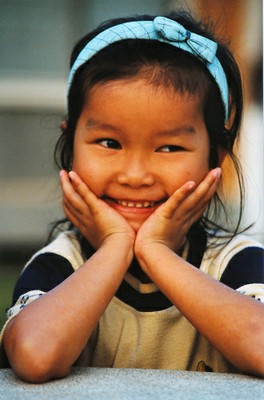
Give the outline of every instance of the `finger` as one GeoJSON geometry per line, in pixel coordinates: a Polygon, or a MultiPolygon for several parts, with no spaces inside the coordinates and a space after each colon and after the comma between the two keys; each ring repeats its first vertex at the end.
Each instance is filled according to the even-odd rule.
{"type": "Polygon", "coordinates": [[[205,211],[209,203],[216,192],[221,176],[221,169],[217,168],[216,170],[212,170],[200,184],[196,189],[189,197],[184,205],[184,211],[186,216],[187,214],[189,219],[193,220],[193,222],[197,221],[202,215],[205,211]]]}
{"type": "Polygon", "coordinates": [[[189,230],[191,226],[201,218],[206,209],[208,205],[208,203],[204,205],[197,210],[194,211],[186,216],[184,225],[187,232],[189,230]]]}
{"type": "Polygon", "coordinates": [[[204,180],[198,185],[195,190],[195,181],[189,181],[182,186],[174,192],[170,199],[171,199],[175,206],[179,206],[192,192],[193,194],[192,199],[198,203],[199,200],[206,196],[209,191],[213,191],[216,184],[217,184],[221,174],[221,168],[216,168],[208,173],[204,180]]]}
{"type": "Polygon", "coordinates": [[[202,214],[206,208],[210,200],[215,193],[220,179],[221,173],[221,168],[216,168],[208,173],[204,179],[199,185],[195,187],[195,183],[192,181],[186,182],[183,186],[176,190],[163,206],[164,206],[163,212],[166,212],[165,216],[171,219],[177,209],[178,216],[186,219],[193,218],[196,212],[202,214]]]}
{"type": "Polygon", "coordinates": [[[72,184],[67,172],[65,171],[61,171],[60,175],[62,188],[63,192],[63,198],[64,202],[67,202],[67,204],[72,206],[71,209],[75,208],[82,216],[88,212],[89,212],[89,207],[85,202],[82,197],[78,194],[72,184]]]}
{"type": "Polygon", "coordinates": [[[81,179],[76,172],[70,170],[69,174],[73,187],[86,203],[91,207],[92,207],[98,202],[98,198],[96,196],[81,179]]]}
{"type": "Polygon", "coordinates": [[[77,213],[76,209],[72,208],[71,205],[64,201],[63,202],[63,207],[64,213],[68,220],[70,220],[73,224],[74,226],[78,227],[80,223],[81,220],[79,215],[77,215],[77,213]]]}
{"type": "Polygon", "coordinates": [[[208,173],[204,179],[195,189],[191,191],[183,205],[184,211],[194,213],[206,207],[216,191],[220,180],[221,174],[221,168],[216,168],[208,173]]]}
{"type": "Polygon", "coordinates": [[[66,171],[62,170],[61,172],[60,170],[60,178],[63,194],[67,199],[71,199],[72,198],[78,199],[80,196],[74,189],[68,174],[66,171]]]}
{"type": "Polygon", "coordinates": [[[67,209],[74,217],[80,219],[80,220],[84,218],[84,216],[87,211],[87,209],[85,212],[84,208],[77,207],[74,205],[64,197],[62,202],[63,208],[63,209],[67,209]]]}
{"type": "Polygon", "coordinates": [[[63,203],[63,207],[65,215],[72,223],[72,224],[76,227],[85,235],[87,232],[87,226],[89,226],[89,224],[90,220],[82,215],[70,204],[64,201],[63,203]]]}
{"type": "Polygon", "coordinates": [[[195,187],[195,182],[193,181],[188,181],[182,186],[174,192],[170,198],[162,205],[163,209],[163,211],[166,211],[168,219],[169,218],[170,218],[174,212],[193,191],[195,187]]]}
{"type": "Polygon", "coordinates": [[[219,183],[221,175],[221,169],[219,168],[215,168],[215,169],[210,171],[205,178],[197,187],[192,196],[194,202],[198,203],[201,200],[207,201],[215,192],[219,183]]]}

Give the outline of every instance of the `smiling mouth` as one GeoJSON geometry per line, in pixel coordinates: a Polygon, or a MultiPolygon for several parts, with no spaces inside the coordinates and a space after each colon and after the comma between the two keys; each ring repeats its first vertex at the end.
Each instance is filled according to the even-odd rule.
{"type": "Polygon", "coordinates": [[[141,200],[142,201],[137,200],[131,201],[133,200],[120,200],[108,197],[105,197],[104,200],[109,201],[113,203],[123,207],[130,208],[145,209],[152,208],[158,206],[165,201],[167,200],[163,199],[159,201],[155,201],[141,200]]]}
{"type": "Polygon", "coordinates": [[[142,202],[136,201],[135,202],[126,200],[116,200],[116,203],[120,205],[125,207],[136,208],[150,208],[155,206],[159,202],[150,201],[146,201],[142,202]]]}

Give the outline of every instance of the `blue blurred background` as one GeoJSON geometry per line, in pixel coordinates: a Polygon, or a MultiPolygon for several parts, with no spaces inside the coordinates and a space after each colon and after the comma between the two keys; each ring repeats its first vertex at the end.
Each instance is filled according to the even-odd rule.
{"type": "MultiPolygon", "coordinates": [[[[11,301],[12,287],[24,263],[31,254],[46,241],[49,224],[63,215],[60,203],[60,189],[58,181],[58,175],[53,162],[53,148],[60,133],[59,126],[65,115],[65,100],[69,58],[73,46],[78,39],[105,19],[121,16],[146,13],[151,14],[162,14],[178,8],[190,9],[200,17],[210,17],[218,22],[218,34],[229,41],[242,69],[246,100],[246,109],[244,123],[245,138],[237,149],[245,167],[249,192],[246,222],[257,221],[249,233],[264,243],[263,193],[264,173],[263,159],[262,80],[262,0],[191,0],[187,1],[157,0],[0,0],[0,326],[4,319],[4,311],[11,301]]],[[[225,184],[232,210],[236,210],[234,202],[234,185],[231,177],[225,184]]]]}

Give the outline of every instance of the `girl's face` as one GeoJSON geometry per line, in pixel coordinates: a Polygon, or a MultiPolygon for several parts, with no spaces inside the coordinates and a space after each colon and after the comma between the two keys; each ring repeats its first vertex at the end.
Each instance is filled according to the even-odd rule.
{"type": "Polygon", "coordinates": [[[194,180],[198,185],[205,176],[209,169],[209,140],[203,117],[201,102],[196,95],[182,94],[171,88],[155,87],[142,78],[109,82],[96,87],[90,93],[77,124],[74,141],[73,168],[93,192],[123,216],[136,232],[142,224],[159,205],[167,200],[172,193],[187,181],[194,180]]]}

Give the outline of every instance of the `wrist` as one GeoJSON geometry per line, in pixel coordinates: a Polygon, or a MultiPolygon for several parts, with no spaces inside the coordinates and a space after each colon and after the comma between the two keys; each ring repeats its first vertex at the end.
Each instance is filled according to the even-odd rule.
{"type": "Polygon", "coordinates": [[[151,271],[151,266],[154,265],[158,264],[169,255],[173,253],[174,255],[174,252],[167,246],[163,243],[149,243],[137,248],[135,248],[135,256],[140,264],[140,265],[144,272],[148,274],[149,275],[151,271]]]}
{"type": "Polygon", "coordinates": [[[111,254],[114,254],[117,259],[123,258],[124,259],[127,266],[129,266],[134,256],[134,240],[133,238],[128,236],[124,236],[120,234],[116,234],[114,235],[108,236],[102,243],[100,247],[100,249],[104,249],[108,252],[111,252],[111,254]]]}

